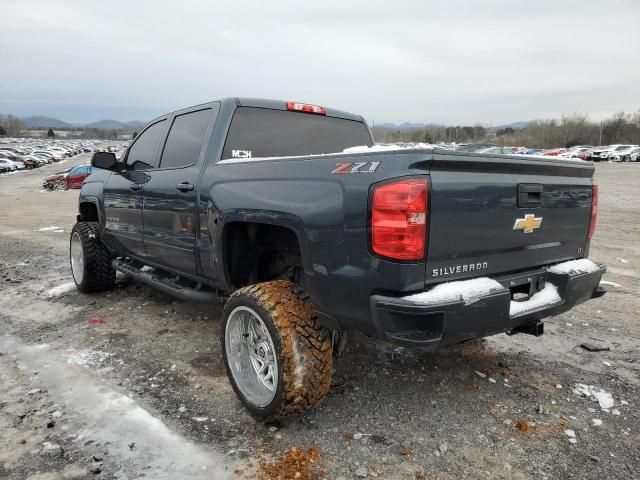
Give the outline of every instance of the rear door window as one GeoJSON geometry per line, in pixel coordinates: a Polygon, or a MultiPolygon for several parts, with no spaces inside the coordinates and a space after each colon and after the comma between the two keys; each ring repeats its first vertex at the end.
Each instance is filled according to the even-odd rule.
{"type": "Polygon", "coordinates": [[[180,115],[175,117],[170,131],[169,131],[160,163],[160,168],[177,168],[191,165],[197,162],[203,142],[205,133],[207,129],[212,113],[212,109],[207,109],[180,115]]]}
{"type": "Polygon", "coordinates": [[[222,159],[307,155],[340,152],[349,147],[364,145],[371,146],[372,140],[366,125],[362,122],[332,117],[296,112],[249,107],[239,107],[234,113],[223,151],[222,159]]]}

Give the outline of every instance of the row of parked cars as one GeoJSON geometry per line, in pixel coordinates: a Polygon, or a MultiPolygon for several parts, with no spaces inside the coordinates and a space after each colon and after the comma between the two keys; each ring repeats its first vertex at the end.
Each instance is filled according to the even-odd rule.
{"type": "Polygon", "coordinates": [[[591,161],[635,162],[640,161],[640,146],[631,144],[615,144],[607,146],[600,146],[596,147],[588,145],[579,145],[568,148],[542,149],[533,149],[525,147],[501,147],[491,144],[474,144],[462,145],[457,146],[456,150],[480,153],[497,154],[517,154],[533,156],[552,156],[562,158],[570,158],[591,161]]]}
{"type": "Polygon", "coordinates": [[[12,172],[20,170],[37,168],[48,164],[61,162],[67,158],[72,157],[78,154],[92,152],[94,149],[93,144],[87,143],[64,141],[49,142],[13,143],[0,145],[0,173],[12,172]]]}

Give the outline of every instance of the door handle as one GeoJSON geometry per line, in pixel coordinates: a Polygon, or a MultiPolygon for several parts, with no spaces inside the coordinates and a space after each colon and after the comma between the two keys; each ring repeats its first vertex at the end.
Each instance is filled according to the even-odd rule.
{"type": "Polygon", "coordinates": [[[179,184],[176,187],[179,191],[184,192],[190,191],[194,190],[194,185],[187,182],[183,182],[179,184]]]}
{"type": "Polygon", "coordinates": [[[142,189],[143,187],[143,185],[138,183],[132,183],[129,188],[133,191],[138,191],[142,189]]]}

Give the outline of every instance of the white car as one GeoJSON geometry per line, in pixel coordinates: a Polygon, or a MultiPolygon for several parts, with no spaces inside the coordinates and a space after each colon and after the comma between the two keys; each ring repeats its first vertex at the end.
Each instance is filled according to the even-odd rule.
{"type": "Polygon", "coordinates": [[[632,146],[626,149],[617,151],[609,155],[609,160],[615,162],[621,162],[640,161],[640,147],[636,146],[632,146]]]}
{"type": "Polygon", "coordinates": [[[611,160],[612,155],[617,155],[622,152],[632,148],[637,147],[637,145],[624,145],[621,144],[617,145],[613,145],[603,152],[601,152],[600,157],[601,160],[611,160]]]}
{"type": "MultiPolygon", "coordinates": [[[[0,158],[0,164],[1,170],[4,170],[15,171],[19,169],[18,164],[18,162],[14,162],[5,158],[0,158]]],[[[24,168],[24,164],[20,164],[22,168],[24,168]]]]}
{"type": "Polygon", "coordinates": [[[570,149],[563,153],[558,155],[558,157],[567,158],[579,158],[577,154],[582,153],[592,149],[594,147],[590,146],[575,146],[570,148],[570,149]]]}

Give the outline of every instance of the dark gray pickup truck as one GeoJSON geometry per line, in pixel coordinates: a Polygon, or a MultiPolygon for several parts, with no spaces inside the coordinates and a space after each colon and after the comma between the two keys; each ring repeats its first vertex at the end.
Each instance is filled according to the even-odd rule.
{"type": "Polygon", "coordinates": [[[259,418],[270,419],[310,408],[330,390],[334,351],[342,349],[349,329],[403,346],[428,349],[502,332],[542,334],[542,318],[561,313],[596,295],[605,266],[586,259],[596,220],[597,188],[592,181],[593,165],[589,162],[458,152],[419,146],[408,148],[375,145],[363,117],[319,106],[293,102],[230,98],[178,111],[153,120],[118,160],[111,153],[96,153],[91,164],[102,169],[90,176],[82,186],[77,222],[70,239],[70,260],[75,281],[81,293],[111,289],[118,271],[188,301],[225,300],[221,339],[229,380],[244,405],[259,418]]]}

